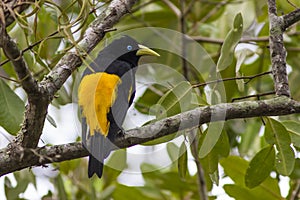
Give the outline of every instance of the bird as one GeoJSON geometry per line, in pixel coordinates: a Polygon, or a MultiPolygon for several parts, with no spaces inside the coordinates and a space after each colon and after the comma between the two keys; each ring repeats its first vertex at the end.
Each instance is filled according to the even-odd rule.
{"type": "Polygon", "coordinates": [[[135,95],[135,76],[140,57],[148,55],[151,56],[160,56],[157,52],[145,46],[140,44],[130,36],[125,35],[112,42],[101,51],[96,58],[84,71],[78,89],[78,103],[81,111],[82,121],[82,141],[83,147],[87,149],[89,153],[88,172],[89,179],[95,174],[100,178],[102,177],[104,159],[108,157],[111,151],[118,148],[112,143],[117,136],[125,132],[122,126],[128,109],[133,102],[135,95]]]}

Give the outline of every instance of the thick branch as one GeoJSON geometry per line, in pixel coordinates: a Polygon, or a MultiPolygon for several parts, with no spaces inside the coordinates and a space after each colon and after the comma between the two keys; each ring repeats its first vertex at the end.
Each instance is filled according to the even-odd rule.
{"type": "Polygon", "coordinates": [[[7,58],[11,60],[13,64],[15,70],[23,88],[26,92],[28,94],[29,98],[32,96],[36,96],[36,95],[39,91],[37,83],[31,74],[31,73],[28,68],[17,45],[10,37],[6,32],[7,31],[3,30],[2,38],[0,46],[2,47],[5,54],[7,58]]]}
{"type": "Polygon", "coordinates": [[[283,17],[279,17],[277,16],[277,12],[275,0],[268,0],[268,4],[269,8],[268,10],[269,14],[270,32],[269,43],[270,41],[270,53],[271,57],[272,69],[274,79],[275,87],[275,91],[277,96],[284,95],[290,97],[290,93],[287,74],[286,67],[286,50],[284,46],[283,39],[283,30],[284,24],[283,17]]]}
{"type": "Polygon", "coordinates": [[[61,87],[74,70],[82,64],[82,58],[85,54],[90,52],[100,41],[104,36],[106,30],[112,28],[112,26],[118,22],[122,16],[129,12],[130,8],[135,4],[136,0],[113,0],[109,6],[106,11],[101,14],[86,31],[83,40],[79,43],[77,48],[70,52],[65,55],[51,72],[47,76],[41,83],[49,91],[49,95],[53,96],[61,87]]]}
{"type": "MultiPolygon", "coordinates": [[[[268,100],[239,102],[237,103],[227,103],[216,105],[201,107],[158,121],[146,126],[129,130],[124,135],[120,135],[115,141],[115,144],[120,148],[124,148],[147,142],[173,133],[179,130],[195,128],[205,123],[209,123],[215,121],[220,121],[232,119],[265,116],[276,116],[296,113],[300,113],[300,103],[283,96],[268,100]]],[[[81,143],[70,143],[72,144],[57,145],[50,147],[44,147],[33,150],[27,150],[16,148],[13,152],[6,148],[1,150],[0,151],[0,176],[9,173],[31,166],[38,166],[54,162],[59,162],[67,160],[79,158],[87,155],[89,153],[82,147],[81,143]]]]}
{"type": "Polygon", "coordinates": [[[300,20],[300,9],[298,9],[294,11],[287,14],[283,16],[284,26],[283,25],[283,30],[287,29],[289,27],[300,20]]]}
{"type": "Polygon", "coordinates": [[[136,0],[113,0],[106,11],[96,19],[92,25],[87,29],[82,41],[78,44],[77,48],[63,56],[56,66],[44,79],[40,84],[38,88],[40,91],[40,95],[35,95],[35,99],[33,101],[29,101],[25,115],[25,119],[21,131],[18,135],[15,142],[12,143],[8,146],[13,147],[20,145],[23,147],[34,148],[37,146],[44,124],[48,106],[55,94],[61,87],[74,70],[82,64],[82,56],[91,51],[99,42],[104,36],[106,30],[110,28],[119,21],[120,18],[132,7],[136,0]]]}

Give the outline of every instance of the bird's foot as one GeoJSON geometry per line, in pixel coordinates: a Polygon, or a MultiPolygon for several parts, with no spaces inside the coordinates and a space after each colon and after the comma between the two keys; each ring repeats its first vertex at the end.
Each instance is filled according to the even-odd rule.
{"type": "Polygon", "coordinates": [[[121,137],[125,135],[125,130],[123,129],[119,129],[117,133],[117,137],[121,137]]]}

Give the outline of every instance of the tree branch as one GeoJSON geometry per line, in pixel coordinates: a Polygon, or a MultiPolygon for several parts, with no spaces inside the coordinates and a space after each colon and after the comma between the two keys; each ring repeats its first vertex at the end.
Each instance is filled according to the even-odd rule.
{"type": "Polygon", "coordinates": [[[285,30],[292,25],[300,20],[300,9],[298,9],[296,10],[291,12],[285,15],[283,15],[283,22],[284,20],[283,30],[285,30]]]}
{"type": "Polygon", "coordinates": [[[206,86],[207,85],[217,83],[229,81],[236,80],[243,80],[247,79],[249,80],[245,83],[248,83],[255,78],[262,76],[267,75],[271,73],[271,71],[266,71],[268,72],[264,72],[257,74],[248,76],[234,77],[230,77],[222,79],[218,79],[210,81],[209,81],[202,83],[193,84],[192,86],[193,88],[206,86]]]}
{"type": "Polygon", "coordinates": [[[27,9],[35,0],[16,0],[18,1],[13,0],[9,0],[2,4],[2,8],[4,8],[5,23],[5,27],[9,26],[11,24],[15,21],[16,15],[15,17],[15,12],[20,14],[21,13],[27,9]]]}
{"type": "Polygon", "coordinates": [[[286,50],[284,46],[283,39],[284,22],[283,17],[278,17],[277,14],[277,10],[275,0],[268,0],[268,9],[270,28],[270,35],[269,39],[270,45],[270,53],[271,57],[272,69],[274,79],[275,87],[275,91],[277,96],[284,95],[290,97],[290,93],[287,74],[286,69],[286,50]]]}
{"type": "MultiPolygon", "coordinates": [[[[224,39],[217,39],[201,36],[190,36],[192,39],[198,42],[202,42],[216,44],[222,45],[224,43],[224,39]]],[[[250,37],[242,37],[240,41],[238,42],[241,43],[258,42],[268,42],[269,40],[269,38],[267,37],[256,37],[252,38],[250,37]]]]}
{"type": "Polygon", "coordinates": [[[82,64],[82,58],[94,48],[104,36],[106,31],[119,21],[122,16],[129,12],[129,10],[137,0],[113,0],[108,7],[106,11],[96,18],[86,31],[82,41],[78,45],[78,46],[61,58],[61,59],[56,66],[40,83],[38,88],[41,94],[37,95],[34,95],[34,100],[28,102],[28,103],[22,128],[15,141],[8,145],[12,148],[16,148],[16,146],[20,145],[27,148],[34,148],[37,146],[44,124],[48,106],[55,94],[61,87],[74,70],[82,64]]]}
{"type": "Polygon", "coordinates": [[[68,52],[58,63],[55,68],[51,71],[41,83],[46,89],[51,97],[61,88],[64,83],[74,70],[82,64],[82,57],[85,57],[85,54],[88,53],[101,41],[105,34],[105,30],[112,28],[112,26],[118,22],[122,16],[128,13],[131,7],[135,4],[136,0],[113,0],[110,4],[106,11],[101,14],[89,27],[86,31],[84,35],[83,39],[73,51],[68,52]]]}
{"type": "MultiPolygon", "coordinates": [[[[189,129],[197,127],[205,123],[209,123],[215,121],[220,121],[232,119],[267,116],[275,116],[286,115],[296,113],[300,113],[300,103],[284,96],[280,96],[269,100],[239,102],[235,103],[225,103],[216,105],[201,107],[158,121],[146,126],[129,130],[124,135],[120,135],[116,138],[115,143],[119,148],[125,148],[150,141],[173,133],[179,130],[189,129]]],[[[28,167],[34,166],[38,166],[54,162],[59,162],[67,160],[79,158],[88,155],[88,152],[82,147],[81,143],[70,143],[72,144],[57,145],[49,147],[49,146],[33,149],[16,148],[13,152],[8,148],[0,149],[0,176],[28,167]]]]}
{"type": "Polygon", "coordinates": [[[10,37],[4,29],[2,32],[2,36],[0,44],[7,58],[9,58],[12,62],[15,70],[22,86],[26,93],[28,94],[29,98],[33,96],[36,96],[39,91],[38,85],[28,68],[17,45],[10,37]]]}

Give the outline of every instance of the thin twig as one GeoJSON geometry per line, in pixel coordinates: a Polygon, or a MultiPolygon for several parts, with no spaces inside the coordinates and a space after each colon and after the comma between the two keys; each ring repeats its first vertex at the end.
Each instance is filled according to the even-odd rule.
{"type": "Polygon", "coordinates": [[[143,8],[156,1],[158,0],[151,0],[149,1],[144,3],[135,7],[135,8],[131,10],[131,14],[132,13],[136,12],[143,8]]]}
{"type": "Polygon", "coordinates": [[[27,94],[29,98],[36,96],[36,94],[40,92],[39,91],[38,85],[36,81],[33,77],[25,62],[19,49],[17,45],[10,37],[5,30],[5,31],[3,31],[2,39],[2,43],[1,45],[3,49],[4,53],[12,62],[15,70],[18,77],[21,82],[22,87],[25,91],[27,94]]]}
{"type": "Polygon", "coordinates": [[[236,80],[243,80],[248,79],[247,83],[251,81],[252,79],[272,73],[271,71],[267,71],[262,73],[249,76],[233,77],[232,77],[221,79],[214,80],[203,83],[193,84],[192,86],[193,88],[206,86],[206,85],[222,82],[236,80]]]}
{"type": "Polygon", "coordinates": [[[181,16],[180,8],[179,10],[176,5],[174,5],[171,1],[167,0],[162,0],[162,2],[166,4],[175,14],[178,18],[181,16]]]}
{"type": "Polygon", "coordinates": [[[0,74],[0,78],[10,81],[20,84],[20,81],[13,79],[10,78],[6,76],[0,74]]]}
{"type": "MultiPolygon", "coordinates": [[[[224,43],[224,39],[217,39],[201,36],[191,36],[192,39],[198,42],[202,42],[216,44],[222,45],[224,43]]],[[[241,41],[240,39],[239,43],[243,43],[258,42],[265,42],[263,43],[269,42],[269,37],[265,36],[266,37],[256,37],[250,38],[252,37],[247,37],[241,38],[241,41]]]]}
{"type": "Polygon", "coordinates": [[[188,72],[189,72],[188,68],[188,64],[186,60],[186,40],[185,35],[186,31],[185,14],[185,2],[184,0],[180,0],[180,21],[181,35],[182,35],[181,39],[182,45],[181,44],[182,57],[181,59],[182,63],[182,67],[183,75],[187,80],[188,78],[188,72]]]}
{"type": "Polygon", "coordinates": [[[287,0],[288,3],[295,8],[298,8],[298,6],[297,6],[292,2],[289,0],[287,0]]]}
{"type": "Polygon", "coordinates": [[[190,131],[192,133],[188,135],[190,136],[190,135],[192,136],[188,138],[191,138],[191,152],[195,160],[195,163],[197,167],[197,174],[198,180],[197,178],[198,188],[198,192],[201,200],[208,200],[208,196],[206,187],[206,183],[204,175],[204,173],[198,154],[198,147],[199,137],[197,137],[197,130],[199,129],[194,129],[190,131]]]}
{"type": "MultiPolygon", "coordinates": [[[[21,51],[21,55],[23,56],[26,51],[27,53],[27,51],[32,49],[36,46],[48,39],[52,37],[61,32],[62,28],[58,30],[51,33],[47,36],[46,37],[35,42],[22,50],[21,51]]],[[[115,31],[118,29],[114,28],[107,28],[109,29],[105,29],[104,32],[105,33],[113,31],[115,31]]],[[[9,59],[7,59],[5,60],[0,63],[0,67],[1,67],[10,61],[12,60],[9,59]]],[[[93,14],[95,10],[96,10],[103,6],[104,5],[102,5],[94,9],[92,9],[89,13],[89,15],[93,14]]],[[[71,49],[74,45],[70,47],[71,49]]]]}
{"type": "Polygon", "coordinates": [[[249,95],[241,97],[233,98],[231,102],[237,101],[238,100],[242,100],[244,99],[256,97],[258,99],[263,96],[266,96],[275,94],[275,92],[273,91],[270,92],[262,93],[259,94],[249,95]]]}

